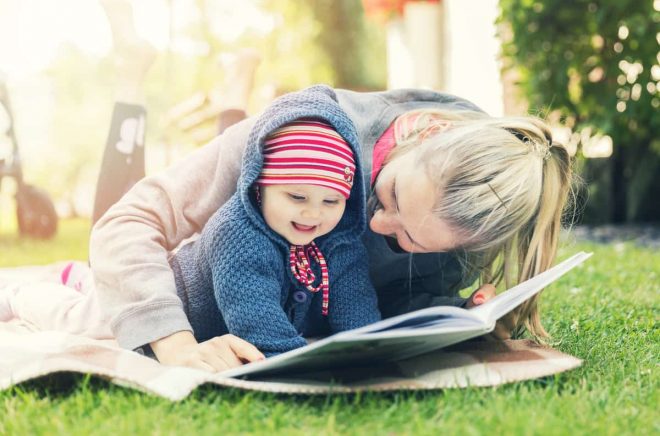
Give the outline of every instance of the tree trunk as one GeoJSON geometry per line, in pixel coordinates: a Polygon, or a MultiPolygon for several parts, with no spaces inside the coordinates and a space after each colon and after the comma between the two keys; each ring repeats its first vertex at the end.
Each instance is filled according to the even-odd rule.
{"type": "Polygon", "coordinates": [[[611,172],[611,204],[610,215],[613,223],[623,223],[626,221],[627,199],[627,183],[625,171],[626,165],[625,166],[626,146],[616,145],[613,150],[611,172]]]}

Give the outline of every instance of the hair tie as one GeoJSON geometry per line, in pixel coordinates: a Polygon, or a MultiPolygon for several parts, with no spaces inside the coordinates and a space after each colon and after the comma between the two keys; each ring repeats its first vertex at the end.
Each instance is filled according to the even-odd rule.
{"type": "Polygon", "coordinates": [[[549,142],[547,146],[532,140],[531,138],[522,132],[516,129],[510,128],[505,128],[509,133],[513,135],[519,140],[530,147],[532,151],[539,155],[545,162],[549,159],[551,155],[550,147],[552,147],[552,137],[546,136],[545,135],[545,139],[549,142]]]}
{"type": "Polygon", "coordinates": [[[551,153],[550,148],[552,145],[547,146],[549,147],[545,147],[545,151],[543,155],[543,160],[546,161],[551,157],[551,153]]]}
{"type": "Polygon", "coordinates": [[[533,141],[527,138],[527,142],[531,147],[533,151],[541,157],[545,162],[549,159],[551,155],[550,149],[551,145],[546,146],[546,145],[533,141]]]}

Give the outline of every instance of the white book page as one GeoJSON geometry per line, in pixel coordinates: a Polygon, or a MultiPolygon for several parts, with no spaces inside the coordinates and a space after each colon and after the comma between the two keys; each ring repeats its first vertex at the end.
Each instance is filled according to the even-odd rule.
{"type": "Polygon", "coordinates": [[[340,334],[332,336],[309,345],[259,362],[251,363],[220,373],[221,377],[237,377],[250,374],[259,377],[283,373],[317,371],[332,368],[365,366],[374,362],[385,362],[403,359],[442,348],[489,332],[494,327],[482,327],[473,324],[470,328],[464,328],[444,329],[426,332],[422,335],[417,334],[409,335],[404,334],[394,335],[378,336],[382,334],[347,337],[340,334]]]}
{"type": "Polygon", "coordinates": [[[495,325],[485,325],[482,320],[464,309],[448,306],[438,306],[401,315],[377,322],[364,327],[336,334],[308,345],[267,359],[263,361],[248,364],[221,373],[222,376],[235,377],[250,374],[264,375],[290,371],[307,371],[342,366],[359,365],[373,360],[384,361],[397,360],[448,346],[492,331],[495,325]],[[425,325],[421,328],[415,328],[416,325],[425,325]]]}
{"type": "Polygon", "coordinates": [[[591,253],[580,252],[575,255],[542,273],[503,292],[487,302],[469,310],[488,323],[493,323],[511,311],[518,306],[538,293],[544,288],[575,267],[579,265],[592,255],[591,253]]]}
{"type": "Polygon", "coordinates": [[[419,331],[423,328],[433,328],[472,325],[485,325],[485,320],[480,316],[465,309],[451,306],[435,306],[385,319],[369,325],[334,335],[343,339],[347,337],[354,338],[365,335],[369,336],[386,332],[391,332],[395,334],[400,331],[412,329],[419,331]]]}

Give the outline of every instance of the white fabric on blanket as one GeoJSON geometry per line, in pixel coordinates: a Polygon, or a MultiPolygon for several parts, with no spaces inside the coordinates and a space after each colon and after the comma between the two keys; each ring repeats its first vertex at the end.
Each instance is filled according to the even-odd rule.
{"type": "Polygon", "coordinates": [[[107,320],[103,318],[94,287],[91,273],[87,265],[81,262],[75,262],[73,270],[81,284],[80,291],[61,283],[61,271],[71,262],[60,262],[49,265],[0,269],[0,321],[19,320],[21,324],[40,331],[54,330],[97,339],[111,339],[112,337],[107,320]]]}

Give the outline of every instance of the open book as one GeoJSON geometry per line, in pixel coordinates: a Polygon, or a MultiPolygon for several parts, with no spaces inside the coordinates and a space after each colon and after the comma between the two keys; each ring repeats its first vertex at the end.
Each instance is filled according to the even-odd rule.
{"type": "Polygon", "coordinates": [[[220,373],[225,377],[257,379],[273,376],[283,376],[321,370],[363,366],[379,362],[398,361],[431,352],[493,331],[496,321],[539,292],[545,287],[590,257],[591,253],[580,252],[550,269],[498,295],[482,305],[469,309],[447,306],[436,306],[394,317],[360,328],[336,334],[301,348],[258,362],[252,363],[220,373]]]}

